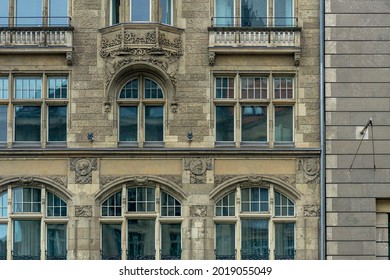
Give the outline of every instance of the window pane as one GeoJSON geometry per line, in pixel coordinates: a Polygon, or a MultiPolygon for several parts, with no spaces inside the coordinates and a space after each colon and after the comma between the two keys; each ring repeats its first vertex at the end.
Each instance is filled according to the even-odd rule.
{"type": "Polygon", "coordinates": [[[16,78],[15,81],[15,98],[18,99],[40,99],[42,95],[41,93],[42,87],[42,79],[40,78],[36,78],[32,77],[28,78],[22,77],[24,78],[16,78]]]}
{"type": "Polygon", "coordinates": [[[275,142],[292,142],[293,140],[293,107],[291,106],[275,106],[275,142]]]}
{"type": "Polygon", "coordinates": [[[122,106],[120,107],[119,108],[119,141],[129,142],[132,141],[137,141],[138,131],[138,107],[134,106],[122,106]]]}
{"type": "Polygon", "coordinates": [[[150,0],[131,0],[131,21],[150,21],[150,0]]]}
{"type": "Polygon", "coordinates": [[[0,142],[6,142],[7,140],[7,119],[8,107],[5,105],[0,105],[0,142]]]}
{"type": "Polygon", "coordinates": [[[281,224],[275,224],[275,259],[294,259],[295,254],[294,237],[294,223],[283,223],[281,224]]]}
{"type": "Polygon", "coordinates": [[[216,258],[217,260],[222,259],[235,259],[235,224],[216,224],[216,239],[215,250],[216,258]]]}
{"type": "Polygon", "coordinates": [[[40,250],[41,228],[41,220],[13,220],[13,259],[40,259],[40,250]]]}
{"type": "Polygon", "coordinates": [[[50,98],[59,98],[57,99],[67,98],[67,78],[65,77],[50,77],[48,80],[49,87],[48,90],[49,91],[48,96],[50,98]]]}
{"type": "Polygon", "coordinates": [[[67,216],[67,206],[66,202],[59,197],[55,195],[52,193],[48,192],[47,195],[47,211],[46,215],[49,217],[51,216],[55,216],[62,217],[67,216]]]}
{"type": "Polygon", "coordinates": [[[49,3],[49,25],[52,26],[66,26],[69,24],[68,19],[68,0],[50,0],[49,3]]]}
{"type": "Polygon", "coordinates": [[[172,23],[172,1],[170,0],[160,0],[161,10],[161,22],[167,24],[171,25],[172,23]]]}
{"type": "MultiPolygon", "coordinates": [[[[8,99],[8,78],[6,77],[0,77],[0,99],[8,99]]],[[[0,21],[1,23],[1,19],[0,17],[0,21]]]]}
{"type": "Polygon", "coordinates": [[[120,0],[111,0],[111,25],[118,24],[120,21],[120,0]]]}
{"type": "Polygon", "coordinates": [[[5,192],[1,193],[0,194],[0,217],[7,217],[8,215],[8,195],[6,190],[5,192]]]}
{"type": "Polygon", "coordinates": [[[216,141],[234,141],[234,106],[216,106],[216,141]]]}
{"type": "Polygon", "coordinates": [[[134,187],[132,188],[128,188],[128,211],[155,211],[155,189],[153,188],[138,187],[134,187]]]}
{"type": "Polygon", "coordinates": [[[4,1],[0,1],[0,27],[4,26],[8,26],[8,18],[9,14],[8,13],[9,9],[8,4],[9,4],[8,0],[2,0],[4,1]]]}
{"type": "Polygon", "coordinates": [[[159,99],[164,97],[163,92],[161,88],[156,82],[149,79],[145,79],[145,88],[144,97],[147,99],[159,99]]]}
{"type": "Polygon", "coordinates": [[[151,220],[141,219],[136,220],[130,219],[132,220],[128,220],[128,242],[127,259],[155,259],[155,220],[151,220]]]}
{"type": "Polygon", "coordinates": [[[222,198],[216,203],[216,211],[217,209],[216,215],[219,216],[234,216],[235,214],[235,192],[233,192],[226,195],[222,198]]]}
{"type": "Polygon", "coordinates": [[[101,252],[103,261],[104,260],[113,259],[118,259],[117,260],[121,259],[121,251],[122,253],[121,244],[122,240],[121,242],[122,235],[121,231],[122,229],[122,225],[120,224],[102,224],[102,233],[101,248],[102,252],[101,252]]]}
{"type": "Polygon", "coordinates": [[[215,98],[220,99],[233,99],[234,97],[234,78],[216,78],[216,93],[215,98]]]}
{"type": "MultiPolygon", "coordinates": [[[[181,216],[181,205],[179,201],[169,194],[162,192],[161,207],[161,216],[181,216]]],[[[152,190],[154,189],[149,189],[152,190]]]]}
{"type": "Polygon", "coordinates": [[[121,197],[121,192],[117,192],[117,193],[111,196],[102,203],[102,216],[118,216],[122,215],[121,210],[121,202],[122,204],[121,197]]]}
{"type": "Polygon", "coordinates": [[[65,260],[67,257],[67,228],[66,224],[48,224],[47,227],[47,241],[46,256],[48,260],[65,260]]]}
{"type": "Polygon", "coordinates": [[[66,141],[67,129],[67,107],[65,106],[50,106],[48,109],[48,115],[49,113],[48,120],[48,141],[66,141]]]}
{"type": "Polygon", "coordinates": [[[43,10],[42,5],[43,0],[15,0],[16,4],[15,5],[16,26],[42,26],[42,14],[43,10]]]}
{"type": "Polygon", "coordinates": [[[15,141],[35,141],[40,142],[41,124],[41,106],[15,106],[15,141]]]}
{"type": "Polygon", "coordinates": [[[242,134],[242,138],[241,136],[242,141],[256,141],[267,142],[267,131],[268,127],[267,116],[267,106],[242,106],[242,124],[241,128],[242,134]]]}
{"type": "Polygon", "coordinates": [[[288,27],[294,26],[293,13],[293,0],[274,0],[274,10],[275,22],[275,26],[279,26],[288,27]]]}
{"type": "Polygon", "coordinates": [[[163,106],[145,106],[145,141],[163,141],[163,131],[164,133],[163,124],[163,106]]]}
{"type": "Polygon", "coordinates": [[[268,220],[252,219],[241,219],[242,249],[242,259],[269,259],[268,234],[268,220]]]}
{"type": "Polygon", "coordinates": [[[0,260],[5,260],[7,256],[7,224],[0,224],[0,260]]]}
{"type": "Polygon", "coordinates": [[[119,96],[120,99],[134,99],[138,98],[138,79],[133,79],[125,84],[125,85],[122,89],[119,96]]]}
{"type": "Polygon", "coordinates": [[[233,26],[234,24],[234,0],[215,0],[215,13],[214,26],[233,26]]]}
{"type": "Polygon", "coordinates": [[[162,260],[167,259],[181,259],[181,224],[162,224],[161,227],[161,258],[162,260]]]}
{"type": "Polygon", "coordinates": [[[269,0],[241,0],[241,8],[242,26],[245,27],[250,27],[267,26],[267,1],[269,0]]]}

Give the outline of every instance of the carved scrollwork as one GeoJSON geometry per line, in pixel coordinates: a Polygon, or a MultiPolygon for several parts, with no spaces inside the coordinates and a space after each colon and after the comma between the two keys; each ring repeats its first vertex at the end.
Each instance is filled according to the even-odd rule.
{"type": "Polygon", "coordinates": [[[304,216],[309,217],[315,217],[320,216],[320,206],[318,205],[305,205],[303,206],[304,216]]]}
{"type": "Polygon", "coordinates": [[[18,181],[18,184],[23,185],[31,185],[35,184],[35,181],[33,177],[20,177],[18,181]]]}
{"type": "Polygon", "coordinates": [[[76,205],[75,208],[75,216],[78,217],[92,217],[92,206],[90,205],[76,205]]]}
{"type": "Polygon", "coordinates": [[[309,183],[314,182],[312,183],[317,183],[319,182],[320,164],[318,159],[316,158],[306,158],[304,159],[300,159],[298,163],[299,167],[299,170],[303,171],[303,175],[305,179],[306,182],[309,183]]]}
{"type": "Polygon", "coordinates": [[[75,182],[79,184],[88,184],[92,183],[92,172],[93,170],[97,170],[97,159],[95,158],[77,158],[75,159],[71,159],[71,165],[70,167],[71,171],[75,171],[75,182]]]}
{"type": "Polygon", "coordinates": [[[65,176],[49,176],[48,178],[52,180],[57,183],[63,187],[67,188],[67,177],[65,176]]]}
{"type": "Polygon", "coordinates": [[[206,217],[207,215],[207,206],[203,205],[192,205],[190,208],[190,216],[193,217],[206,217]]]}

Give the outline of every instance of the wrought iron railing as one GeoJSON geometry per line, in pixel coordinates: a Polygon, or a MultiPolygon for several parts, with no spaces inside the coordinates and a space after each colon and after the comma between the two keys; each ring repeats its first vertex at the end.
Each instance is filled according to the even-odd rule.
{"type": "Polygon", "coordinates": [[[269,250],[267,251],[263,250],[259,252],[245,252],[241,251],[241,259],[244,260],[269,260],[269,256],[270,254],[269,250]]]}
{"type": "Polygon", "coordinates": [[[284,252],[281,254],[276,253],[276,251],[274,251],[274,256],[275,260],[294,260],[295,258],[295,250],[287,250],[287,252],[284,252]]]}
{"type": "Polygon", "coordinates": [[[101,259],[104,260],[121,260],[121,258],[122,260],[121,253],[117,255],[108,255],[104,254],[102,250],[100,252],[101,256],[101,259]]]}
{"type": "Polygon", "coordinates": [[[12,250],[12,259],[15,260],[40,260],[40,253],[37,255],[23,255],[15,254],[12,250]]]}
{"type": "Polygon", "coordinates": [[[4,250],[0,251],[0,260],[6,260],[7,258],[7,250],[4,250]]]}
{"type": "Polygon", "coordinates": [[[67,253],[66,251],[64,255],[56,255],[48,254],[47,250],[45,253],[46,257],[46,260],[66,260],[67,258],[67,253]]]}
{"type": "Polygon", "coordinates": [[[218,260],[235,260],[236,258],[236,249],[234,253],[235,254],[219,254],[218,255],[217,250],[214,250],[215,255],[215,259],[218,260]]]}
{"type": "Polygon", "coordinates": [[[298,17],[211,17],[211,27],[240,27],[251,28],[249,27],[258,28],[269,28],[273,27],[278,28],[287,28],[298,27],[298,17]]]}
{"type": "Polygon", "coordinates": [[[129,255],[128,253],[127,258],[129,260],[155,260],[155,255],[139,255],[133,256],[135,255],[129,255]]]}
{"type": "Polygon", "coordinates": [[[161,260],[180,260],[181,258],[181,254],[177,254],[179,255],[161,255],[161,260]]]}

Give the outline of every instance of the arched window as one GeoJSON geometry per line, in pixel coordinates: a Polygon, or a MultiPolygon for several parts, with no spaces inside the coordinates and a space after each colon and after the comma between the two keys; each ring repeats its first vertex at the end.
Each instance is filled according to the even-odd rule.
{"type": "Polygon", "coordinates": [[[59,260],[67,258],[67,219],[68,211],[66,201],[44,186],[17,186],[13,187],[9,186],[7,190],[3,191],[0,195],[0,259],[30,260],[47,259],[52,259],[59,260]],[[10,248],[7,245],[8,238],[12,240],[10,248]],[[11,197],[11,205],[7,205],[8,197],[11,197]],[[43,244],[40,240],[44,240],[43,244]],[[13,214],[10,217],[9,213],[13,214]]]}
{"type": "Polygon", "coordinates": [[[275,189],[272,183],[269,187],[257,186],[244,187],[238,186],[235,191],[226,194],[216,201],[215,208],[215,251],[216,259],[294,259],[295,255],[295,206],[294,201],[275,189]],[[271,202],[271,201],[275,201],[274,208],[271,202]]]}
{"type": "Polygon", "coordinates": [[[127,81],[118,94],[118,114],[119,122],[118,129],[119,133],[118,138],[120,145],[140,145],[137,143],[142,143],[145,145],[163,145],[164,137],[164,113],[165,95],[163,90],[159,83],[150,77],[143,75],[139,75],[127,81]]]}
{"type": "Polygon", "coordinates": [[[160,184],[147,186],[123,186],[121,191],[116,192],[103,201],[101,205],[101,253],[102,259],[181,259],[181,203],[175,197],[164,190],[160,188],[160,184]]]}

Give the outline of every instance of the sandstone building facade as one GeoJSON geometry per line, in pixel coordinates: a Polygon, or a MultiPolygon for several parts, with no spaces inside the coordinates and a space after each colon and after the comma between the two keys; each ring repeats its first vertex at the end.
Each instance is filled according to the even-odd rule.
{"type": "Polygon", "coordinates": [[[320,151],[319,126],[319,1],[305,0],[0,0],[0,259],[300,259],[319,259],[319,164],[320,151]]]}
{"type": "Polygon", "coordinates": [[[326,161],[327,237],[327,259],[389,259],[390,192],[388,187],[390,167],[388,143],[389,135],[389,73],[389,29],[388,14],[390,10],[390,2],[378,0],[368,1],[350,1],[326,0],[325,56],[326,128],[326,161]]]}

